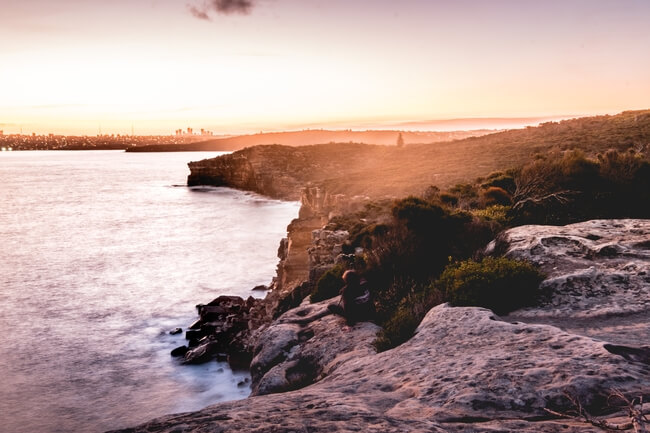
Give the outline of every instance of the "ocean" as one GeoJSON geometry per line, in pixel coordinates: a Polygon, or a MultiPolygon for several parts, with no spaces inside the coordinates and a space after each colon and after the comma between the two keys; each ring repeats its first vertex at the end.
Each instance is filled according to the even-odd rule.
{"type": "Polygon", "coordinates": [[[244,398],[250,393],[246,371],[231,371],[227,364],[214,361],[200,366],[183,366],[169,354],[172,349],[185,343],[184,335],[169,335],[170,329],[188,326],[196,317],[195,304],[208,302],[219,295],[262,296],[251,291],[255,285],[268,284],[275,273],[279,240],[286,235],[287,224],[298,215],[298,203],[278,201],[226,188],[186,188],[187,162],[217,156],[219,152],[163,153],[127,153],[120,151],[28,151],[0,153],[0,349],[0,426],[6,432],[96,432],[130,426],[166,414],[196,410],[216,402],[244,398]]]}

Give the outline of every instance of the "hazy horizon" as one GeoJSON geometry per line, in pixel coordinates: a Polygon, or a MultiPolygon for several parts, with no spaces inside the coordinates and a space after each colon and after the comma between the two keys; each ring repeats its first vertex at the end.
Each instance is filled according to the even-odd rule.
{"type": "MultiPolygon", "coordinates": [[[[563,116],[526,117],[504,117],[500,118],[492,117],[459,118],[449,119],[436,119],[416,121],[398,121],[379,123],[351,123],[343,122],[324,124],[295,125],[286,129],[275,128],[240,130],[224,130],[209,136],[216,139],[221,138],[247,135],[292,133],[305,131],[316,130],[339,132],[349,131],[358,132],[381,131],[398,131],[418,133],[435,132],[478,131],[490,130],[497,131],[537,126],[542,123],[551,121],[555,122],[575,118],[586,117],[586,115],[565,115],[563,116]]],[[[187,129],[191,128],[194,134],[200,134],[201,128],[190,124],[182,127],[172,128],[167,131],[155,131],[139,134],[134,123],[132,130],[106,130],[98,125],[95,131],[88,131],[72,128],[67,133],[38,127],[29,130],[19,125],[4,124],[6,129],[0,129],[4,135],[14,135],[18,134],[29,135],[33,133],[37,135],[46,135],[51,133],[55,135],[79,136],[112,135],[131,135],[133,130],[133,135],[156,136],[174,135],[179,128],[183,134],[187,134],[187,129]]],[[[604,115],[617,114],[619,113],[598,113],[604,115]]]]}
{"type": "Polygon", "coordinates": [[[179,128],[207,129],[221,135],[316,128],[423,128],[434,119],[579,117],[648,108],[650,91],[648,47],[650,43],[650,3],[639,0],[586,0],[541,2],[504,0],[489,3],[466,0],[452,2],[413,0],[401,2],[357,0],[260,0],[243,2],[156,0],[150,2],[79,0],[1,2],[4,17],[0,37],[9,43],[0,45],[0,129],[6,133],[25,132],[68,134],[125,133],[168,134],[179,128]]]}

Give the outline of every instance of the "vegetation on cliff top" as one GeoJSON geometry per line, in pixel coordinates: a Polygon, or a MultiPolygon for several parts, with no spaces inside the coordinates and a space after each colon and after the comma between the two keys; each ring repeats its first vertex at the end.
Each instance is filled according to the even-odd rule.
{"type": "MultiPolygon", "coordinates": [[[[643,153],[650,142],[650,110],[624,112],[614,116],[600,116],[545,123],[539,126],[453,141],[423,144],[407,144],[402,147],[353,144],[344,143],[296,147],[280,146],[256,146],[219,158],[231,161],[244,157],[255,167],[259,182],[253,183],[252,190],[262,193],[278,184],[288,184],[287,188],[275,188],[279,197],[295,198],[295,184],[321,186],[331,194],[364,195],[374,198],[390,196],[399,197],[420,193],[431,184],[446,190],[461,182],[508,168],[521,166],[529,162],[533,154],[545,155],[550,152],[562,152],[569,149],[581,149],[589,159],[612,148],[623,153],[631,149],[643,153]]],[[[209,185],[211,177],[223,184],[223,175],[217,172],[200,178],[209,185]]],[[[507,185],[496,180],[494,186],[508,191],[507,185]]],[[[196,167],[207,167],[211,164],[209,159],[196,167]]]]}
{"type": "MultiPolygon", "coordinates": [[[[410,337],[425,313],[436,304],[448,301],[455,305],[474,305],[490,308],[500,315],[534,302],[541,275],[529,264],[497,258],[481,258],[481,252],[489,241],[503,229],[526,223],[546,223],[565,224],[587,219],[604,218],[650,218],[650,161],[641,153],[630,150],[622,152],[613,149],[589,158],[580,150],[554,151],[536,158],[521,167],[493,173],[472,183],[458,184],[444,191],[434,186],[429,187],[418,197],[412,196],[392,202],[383,201],[367,204],[362,211],[337,217],[331,220],[328,228],[349,230],[350,236],[344,251],[351,252],[363,248],[362,259],[357,261],[356,268],[365,275],[373,289],[378,314],[377,321],[383,328],[376,343],[381,351],[401,343],[410,337]]],[[[334,296],[339,288],[336,276],[344,270],[339,264],[331,274],[326,274],[319,284],[318,300],[334,296]]]]}

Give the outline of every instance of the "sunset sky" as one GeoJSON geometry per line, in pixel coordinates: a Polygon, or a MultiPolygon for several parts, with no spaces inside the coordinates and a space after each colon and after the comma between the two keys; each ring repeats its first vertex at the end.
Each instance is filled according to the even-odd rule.
{"type": "Polygon", "coordinates": [[[136,134],[171,133],[178,128],[206,128],[218,133],[247,132],[323,126],[328,128],[373,127],[441,119],[477,117],[530,117],[614,113],[628,109],[650,108],[650,0],[453,0],[261,0],[249,2],[245,0],[0,0],[0,131],[46,133],[130,133],[133,124],[136,134]]]}

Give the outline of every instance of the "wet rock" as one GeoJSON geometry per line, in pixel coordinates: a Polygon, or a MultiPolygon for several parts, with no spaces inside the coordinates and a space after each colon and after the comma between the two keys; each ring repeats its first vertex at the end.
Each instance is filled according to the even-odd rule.
{"type": "Polygon", "coordinates": [[[201,339],[204,335],[204,332],[200,329],[190,329],[186,331],[185,338],[188,340],[197,340],[201,339]]]}
{"type": "Polygon", "coordinates": [[[183,332],[182,328],[178,327],[169,332],[170,335],[175,335],[179,334],[183,332]]]}
{"type": "Polygon", "coordinates": [[[198,329],[201,327],[202,323],[201,319],[199,319],[194,322],[187,328],[192,329],[198,329]]]}
{"type": "Polygon", "coordinates": [[[190,349],[186,346],[181,346],[176,348],[171,351],[171,356],[173,357],[177,357],[184,356],[189,350],[190,349]]]}
{"type": "Polygon", "coordinates": [[[254,287],[253,287],[252,291],[267,291],[270,289],[267,286],[263,285],[259,285],[254,287]]]}
{"type": "Polygon", "coordinates": [[[207,362],[213,359],[216,354],[218,350],[218,346],[215,342],[211,341],[207,341],[193,348],[185,353],[183,363],[186,364],[199,364],[207,362]]]}

